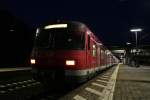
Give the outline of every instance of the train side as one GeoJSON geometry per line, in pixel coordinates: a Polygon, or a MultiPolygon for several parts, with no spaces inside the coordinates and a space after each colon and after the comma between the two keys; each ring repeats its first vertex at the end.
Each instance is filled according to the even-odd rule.
{"type": "Polygon", "coordinates": [[[75,22],[71,21],[73,22],[65,22],[53,23],[49,25],[46,25],[37,29],[37,31],[35,39],[35,44],[32,51],[31,56],[31,61],[33,77],[37,80],[41,81],[41,82],[45,81],[49,81],[58,80],[56,81],[64,80],[67,82],[83,82],[89,79],[94,76],[98,72],[107,68],[118,62],[118,59],[115,57],[113,55],[102,43],[88,28],[86,25],[79,22],[75,22]],[[42,38],[45,43],[42,44],[42,38]]]}

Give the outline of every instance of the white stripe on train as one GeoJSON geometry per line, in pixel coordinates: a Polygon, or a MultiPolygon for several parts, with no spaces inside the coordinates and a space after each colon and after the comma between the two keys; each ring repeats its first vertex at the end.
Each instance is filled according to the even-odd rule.
{"type": "Polygon", "coordinates": [[[65,70],[65,75],[68,76],[83,76],[94,73],[97,71],[99,71],[104,69],[109,66],[99,66],[101,67],[96,67],[87,69],[77,70],[65,70]]]}

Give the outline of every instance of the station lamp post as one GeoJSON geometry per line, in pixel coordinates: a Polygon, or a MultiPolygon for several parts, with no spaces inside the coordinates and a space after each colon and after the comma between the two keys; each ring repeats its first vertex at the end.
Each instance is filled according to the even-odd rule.
{"type": "Polygon", "coordinates": [[[138,45],[138,35],[137,37],[138,32],[141,32],[143,30],[140,28],[136,28],[138,29],[131,29],[130,32],[134,32],[135,33],[136,43],[136,51],[137,53],[138,45]]]}

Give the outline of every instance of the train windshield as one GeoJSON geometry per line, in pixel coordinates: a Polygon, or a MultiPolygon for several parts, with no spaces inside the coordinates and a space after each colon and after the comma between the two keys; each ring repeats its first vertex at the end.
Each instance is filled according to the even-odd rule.
{"type": "Polygon", "coordinates": [[[36,42],[35,42],[37,47],[44,48],[57,49],[55,50],[60,49],[65,49],[63,50],[67,49],[66,50],[70,49],[75,50],[80,49],[84,49],[85,41],[84,43],[85,39],[85,35],[82,33],[80,34],[73,31],[71,31],[63,29],[51,29],[47,30],[41,30],[37,36],[36,37],[36,42]]]}

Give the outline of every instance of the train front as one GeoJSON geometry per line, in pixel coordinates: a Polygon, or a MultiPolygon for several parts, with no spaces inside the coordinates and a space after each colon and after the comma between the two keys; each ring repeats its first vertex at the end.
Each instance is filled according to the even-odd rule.
{"type": "Polygon", "coordinates": [[[34,79],[35,79],[42,82],[47,82],[60,81],[64,80],[68,82],[77,81],[83,81],[82,78],[82,76],[80,70],[84,69],[86,64],[86,58],[85,60],[86,55],[85,48],[85,30],[82,26],[81,28],[82,25],[78,25],[78,23],[69,23],[65,24],[55,24],[47,25],[37,29],[34,46],[32,51],[31,58],[32,71],[34,79]]]}

